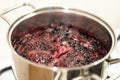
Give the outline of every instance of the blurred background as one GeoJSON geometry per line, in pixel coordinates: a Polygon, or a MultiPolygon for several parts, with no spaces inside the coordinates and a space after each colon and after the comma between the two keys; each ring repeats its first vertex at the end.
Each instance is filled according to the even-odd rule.
{"type": "Polygon", "coordinates": [[[95,14],[103,18],[108,21],[108,22],[113,24],[114,27],[118,27],[120,25],[119,21],[120,21],[119,15],[120,17],[119,13],[120,15],[120,0],[1,0],[0,3],[0,12],[4,10],[13,6],[18,5],[25,2],[30,2],[35,4],[36,2],[38,5],[39,6],[44,6],[55,5],[59,6],[57,5],[62,5],[67,6],[74,7],[90,12],[95,14]]]}

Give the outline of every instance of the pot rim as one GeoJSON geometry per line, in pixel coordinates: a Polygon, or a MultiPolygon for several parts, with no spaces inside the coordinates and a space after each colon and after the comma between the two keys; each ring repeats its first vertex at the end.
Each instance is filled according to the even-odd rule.
{"type": "Polygon", "coordinates": [[[24,15],[20,17],[16,20],[14,22],[10,27],[7,35],[8,41],[8,43],[10,47],[12,50],[12,54],[14,54],[19,58],[29,64],[33,65],[37,67],[42,67],[44,68],[56,70],[57,69],[63,69],[67,70],[71,69],[69,70],[74,69],[72,70],[77,69],[84,69],[97,65],[107,59],[110,55],[110,54],[115,46],[116,40],[116,39],[113,29],[109,26],[111,25],[108,25],[105,21],[98,17],[92,14],[82,10],[77,10],[79,9],[65,7],[57,6],[50,6],[48,7],[40,8],[24,15]],[[87,65],[83,65],[79,67],[69,67],[71,68],[67,67],[57,67],[53,66],[55,67],[50,66],[42,65],[31,61],[19,55],[14,49],[11,42],[11,38],[12,32],[17,25],[26,19],[34,16],[45,12],[48,11],[48,12],[57,11],[55,10],[67,13],[72,12],[72,13],[77,12],[77,14],[84,15],[84,16],[92,19],[104,26],[109,33],[110,33],[112,41],[112,44],[110,49],[108,53],[102,58],[94,62],[87,65]]]}

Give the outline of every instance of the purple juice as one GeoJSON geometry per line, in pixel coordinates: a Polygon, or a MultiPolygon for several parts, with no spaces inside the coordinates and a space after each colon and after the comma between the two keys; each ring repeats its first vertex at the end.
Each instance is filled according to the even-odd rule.
{"type": "Polygon", "coordinates": [[[66,67],[76,67],[89,64],[94,62],[102,58],[106,55],[108,51],[105,48],[101,41],[98,40],[94,35],[83,30],[73,25],[68,25],[62,23],[58,24],[56,23],[52,23],[47,25],[42,25],[37,28],[34,28],[32,29],[27,33],[18,39],[16,40],[15,38],[13,41],[13,46],[17,53],[27,59],[36,63],[48,66],[66,67]]]}

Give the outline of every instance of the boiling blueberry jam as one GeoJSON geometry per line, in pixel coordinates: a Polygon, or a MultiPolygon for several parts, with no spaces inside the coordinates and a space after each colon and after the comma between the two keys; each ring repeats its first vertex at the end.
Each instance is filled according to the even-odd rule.
{"type": "Polygon", "coordinates": [[[12,40],[14,49],[15,49],[18,54],[22,56],[31,61],[35,62],[39,64],[50,66],[65,67],[77,67],[82,65],[86,65],[94,62],[104,57],[107,53],[108,52],[102,42],[97,39],[96,37],[85,31],[73,25],[68,25],[61,23],[59,24],[55,23],[51,23],[47,25],[38,26],[37,28],[34,28],[29,31],[24,35],[18,39],[15,39],[15,38],[12,40]]]}

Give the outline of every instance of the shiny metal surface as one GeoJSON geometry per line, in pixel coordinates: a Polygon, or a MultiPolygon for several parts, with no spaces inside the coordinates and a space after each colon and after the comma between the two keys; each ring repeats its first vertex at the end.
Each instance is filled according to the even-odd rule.
{"type": "MultiPolygon", "coordinates": [[[[58,6],[59,5],[63,5],[67,6],[76,7],[80,9],[88,11],[93,13],[96,14],[102,18],[106,21],[110,23],[111,27],[115,30],[116,30],[120,29],[119,16],[120,11],[119,10],[119,5],[120,1],[118,0],[99,0],[101,1],[91,0],[93,1],[83,0],[84,1],[78,0],[77,1],[71,0],[72,1],[68,0],[69,1],[65,0],[64,2],[60,0],[54,0],[56,1],[50,0],[46,0],[46,1],[44,0],[44,2],[37,2],[38,5],[36,6],[44,7],[54,5],[58,6]],[[107,3],[107,7],[106,5],[107,3]],[[114,15],[116,16],[113,16],[114,15]]],[[[8,53],[11,53],[8,46],[6,44],[6,33],[8,30],[8,25],[2,24],[1,23],[0,21],[1,26],[0,29],[0,36],[1,34],[2,38],[0,38],[0,47],[1,51],[0,56],[1,54],[0,59],[0,70],[2,66],[5,65],[4,67],[6,66],[7,62],[5,61],[9,61],[12,62],[10,58],[9,60],[10,54],[8,53]]],[[[0,1],[2,3],[0,3],[1,5],[0,10],[5,8],[10,7],[10,5],[17,3],[18,4],[23,1],[23,2],[28,1],[33,1],[31,0],[8,0],[10,1],[5,0],[4,1],[0,1]]],[[[110,77],[117,73],[119,74],[120,72],[120,64],[118,63],[119,64],[111,65],[109,70],[108,71],[110,77]]],[[[1,78],[1,77],[0,75],[0,80],[13,80],[12,78],[12,74],[8,74],[1,78]]],[[[112,58],[116,57],[120,57],[119,55],[120,51],[119,49],[120,47],[119,48],[120,44],[117,48],[118,48],[118,50],[114,52],[112,52],[112,58]]],[[[109,80],[113,80],[113,78],[111,79],[107,79],[109,80]]],[[[120,80],[120,78],[118,79],[114,79],[116,80],[120,80]]],[[[21,11],[24,12],[24,11],[25,10],[21,11]]],[[[42,0],[38,0],[40,1],[42,0]]]]}
{"type": "Polygon", "coordinates": [[[0,17],[4,20],[10,25],[12,24],[8,18],[4,16],[6,14],[16,9],[26,6],[28,6],[34,9],[36,8],[31,4],[29,3],[25,3],[23,4],[18,6],[12,7],[11,8],[6,10],[2,13],[1,12],[0,17]]]}
{"type": "Polygon", "coordinates": [[[95,74],[95,76],[99,76],[103,79],[105,79],[107,75],[106,74],[109,63],[105,60],[108,59],[109,59],[110,54],[112,51],[115,45],[115,36],[112,30],[109,25],[99,18],[93,15],[86,12],[73,9],[56,7],[52,7],[50,8],[46,8],[40,9],[28,14],[23,16],[15,21],[10,28],[8,36],[9,40],[8,43],[9,41],[10,46],[13,51],[14,66],[13,67],[18,80],[56,80],[72,80],[74,77],[74,79],[78,76],[82,77],[86,77],[84,79],[89,76],[92,74],[95,74]],[[11,39],[16,36],[19,35],[20,32],[23,32],[31,27],[30,25],[36,25],[36,26],[41,24],[50,22],[51,21],[57,18],[58,22],[61,21],[67,24],[70,23],[74,25],[86,25],[90,27],[81,27],[88,31],[96,33],[96,34],[94,35],[99,36],[100,40],[104,41],[105,45],[108,46],[109,52],[106,56],[99,60],[91,64],[89,64],[85,66],[70,68],[64,68],[54,67],[39,65],[23,58],[16,53],[11,44],[11,39]],[[90,23],[86,23],[86,19],[91,21],[90,23]],[[73,16],[75,17],[71,17],[71,13],[73,16]],[[82,24],[79,24],[81,20],[82,24]],[[70,76],[74,74],[77,74],[73,76],[70,76]],[[56,13],[60,13],[58,14],[56,16],[56,13]],[[49,16],[54,16],[54,18],[52,17],[49,16]],[[25,24],[26,26],[25,28],[24,26],[25,24]],[[64,18],[65,16],[67,18],[64,18]],[[92,24],[94,23],[95,25],[92,24]],[[94,26],[89,26],[92,25],[94,26]],[[95,27],[98,26],[100,27],[95,27]],[[62,16],[63,18],[61,18],[62,16]],[[85,20],[83,20],[84,18],[85,20]],[[23,26],[21,26],[22,24],[23,26]],[[97,69],[97,73],[96,71],[97,69]],[[76,22],[73,22],[74,21],[76,22]],[[97,33],[98,32],[100,33],[97,33]]]}

